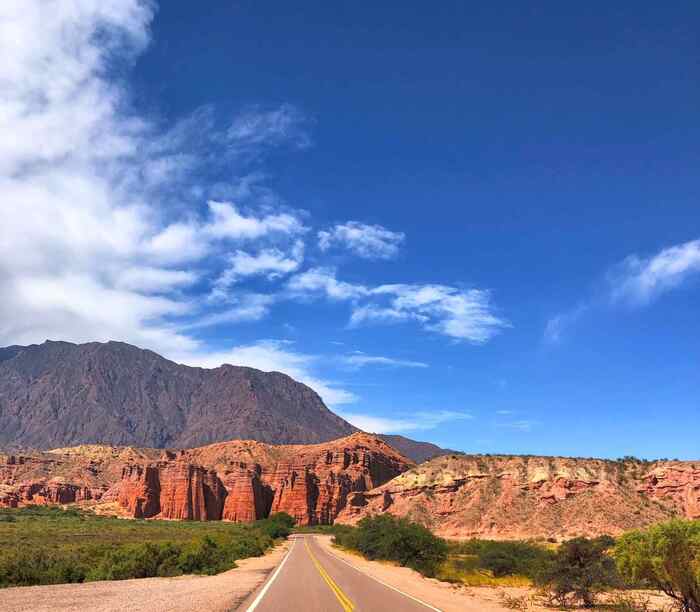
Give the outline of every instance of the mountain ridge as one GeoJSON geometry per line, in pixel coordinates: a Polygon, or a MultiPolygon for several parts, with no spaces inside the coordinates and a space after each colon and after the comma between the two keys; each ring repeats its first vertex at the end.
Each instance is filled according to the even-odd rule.
{"type": "MultiPolygon", "coordinates": [[[[252,439],[272,444],[313,444],[338,439],[360,430],[329,410],[314,390],[283,373],[227,364],[211,369],[178,364],[150,350],[115,341],[79,344],[49,340],[39,345],[0,347],[0,448],[14,450],[30,448],[43,449],[91,444],[163,448],[188,448],[234,439],[252,439]]],[[[443,450],[433,445],[399,437],[404,450],[411,459],[420,461],[443,450]]],[[[379,434],[380,438],[390,440],[398,437],[379,434]]]]}

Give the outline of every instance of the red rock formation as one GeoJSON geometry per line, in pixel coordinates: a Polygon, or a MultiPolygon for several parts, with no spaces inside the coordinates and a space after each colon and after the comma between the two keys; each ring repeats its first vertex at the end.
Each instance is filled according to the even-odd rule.
{"type": "Polygon", "coordinates": [[[664,464],[657,465],[642,478],[642,484],[637,489],[653,499],[670,504],[680,509],[686,518],[695,519],[700,519],[700,463],[676,462],[669,462],[664,464]]]}
{"type": "Polygon", "coordinates": [[[257,471],[250,471],[245,463],[240,463],[222,475],[223,482],[228,494],[224,503],[222,519],[237,522],[247,522],[263,518],[269,514],[271,491],[262,484],[257,471]]]}
{"type": "Polygon", "coordinates": [[[658,462],[651,465],[636,461],[618,462],[590,459],[502,456],[451,456],[438,458],[420,465],[375,489],[351,494],[345,507],[337,517],[337,522],[354,524],[365,516],[386,512],[419,520],[446,537],[478,537],[505,538],[554,537],[562,538],[584,535],[616,534],[676,516],[691,518],[700,517],[700,466],[689,462],[658,462]]]}
{"type": "Polygon", "coordinates": [[[286,511],[303,524],[332,523],[344,506],[351,492],[368,490],[385,482],[410,467],[411,463],[382,441],[366,434],[356,434],[325,444],[275,446],[251,441],[235,441],[194,449],[175,451],[157,451],[95,446],[88,446],[23,456],[0,456],[0,506],[19,506],[33,504],[91,502],[103,504],[115,502],[125,515],[140,518],[249,521],[265,517],[271,512],[286,511]]]}

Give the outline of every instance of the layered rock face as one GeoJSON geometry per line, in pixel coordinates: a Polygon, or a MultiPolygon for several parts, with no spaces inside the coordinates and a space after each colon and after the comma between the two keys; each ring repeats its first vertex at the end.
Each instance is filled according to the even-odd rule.
{"type": "Polygon", "coordinates": [[[386,512],[420,521],[443,536],[458,538],[478,537],[503,538],[555,537],[560,539],[580,535],[616,534],[673,517],[698,518],[700,514],[700,462],[619,462],[589,459],[492,456],[450,456],[437,458],[413,468],[381,486],[369,491],[352,493],[345,508],[338,515],[337,522],[353,524],[365,516],[386,512]]]}
{"type": "Polygon", "coordinates": [[[235,441],[175,452],[167,451],[157,456],[157,450],[111,449],[95,446],[41,453],[25,458],[7,457],[0,467],[0,504],[14,507],[31,504],[68,503],[91,501],[97,504],[116,504],[121,514],[138,518],[249,521],[265,517],[271,512],[284,511],[295,517],[299,524],[330,524],[344,507],[350,493],[369,490],[386,482],[412,466],[411,462],[382,441],[366,434],[356,434],[327,444],[274,446],[252,441],[235,441]]]}

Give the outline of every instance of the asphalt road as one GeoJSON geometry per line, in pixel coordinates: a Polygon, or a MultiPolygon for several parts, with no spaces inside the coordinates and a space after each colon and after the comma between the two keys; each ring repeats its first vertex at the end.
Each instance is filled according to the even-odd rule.
{"type": "Polygon", "coordinates": [[[293,540],[289,553],[264,584],[245,601],[239,610],[250,612],[278,612],[282,611],[325,612],[425,612],[436,609],[381,583],[324,550],[316,542],[312,535],[296,535],[293,540]]]}

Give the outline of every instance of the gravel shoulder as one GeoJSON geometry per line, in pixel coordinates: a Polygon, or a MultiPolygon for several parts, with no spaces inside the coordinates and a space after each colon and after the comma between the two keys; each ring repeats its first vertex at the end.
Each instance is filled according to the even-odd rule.
{"type": "Polygon", "coordinates": [[[116,581],[0,589],[0,611],[5,612],[98,612],[228,612],[235,609],[255,589],[262,584],[272,570],[281,562],[289,547],[289,542],[279,545],[262,557],[244,559],[237,562],[238,567],[215,576],[182,576],[174,578],[151,578],[116,581]]]}

